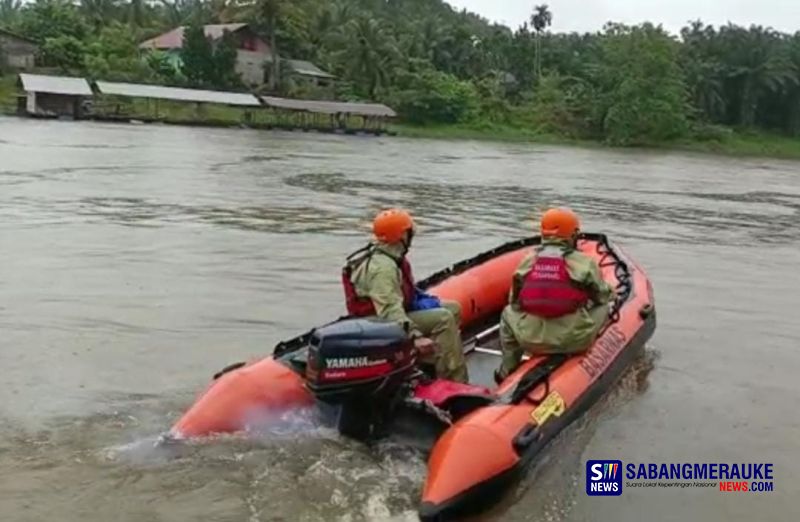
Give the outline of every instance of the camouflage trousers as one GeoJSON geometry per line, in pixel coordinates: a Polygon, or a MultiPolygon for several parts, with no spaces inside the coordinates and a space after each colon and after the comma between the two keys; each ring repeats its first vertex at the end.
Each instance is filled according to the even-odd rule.
{"type": "Polygon", "coordinates": [[[438,347],[433,355],[423,358],[422,362],[434,365],[437,373],[437,377],[464,383],[468,383],[468,372],[460,332],[460,319],[461,309],[459,303],[450,301],[442,301],[442,308],[409,312],[408,316],[422,333],[437,343],[438,347]]]}
{"type": "Polygon", "coordinates": [[[597,335],[608,319],[609,311],[608,306],[603,305],[590,309],[588,312],[594,324],[593,328],[579,335],[571,335],[566,337],[570,340],[563,345],[535,344],[528,341],[531,336],[526,327],[531,327],[544,320],[529,315],[521,320],[522,313],[514,310],[510,306],[505,309],[501,317],[500,328],[500,336],[502,352],[502,361],[499,371],[499,376],[504,379],[518,367],[524,354],[534,355],[555,354],[576,354],[589,350],[597,335]]]}

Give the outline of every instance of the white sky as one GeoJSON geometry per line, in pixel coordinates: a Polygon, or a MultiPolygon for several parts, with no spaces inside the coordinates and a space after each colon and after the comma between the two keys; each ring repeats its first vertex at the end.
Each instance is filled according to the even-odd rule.
{"type": "Polygon", "coordinates": [[[800,0],[581,0],[445,0],[457,9],[466,8],[492,21],[501,23],[514,30],[530,17],[534,5],[544,3],[548,4],[553,15],[552,32],[580,32],[600,30],[605,22],[611,21],[633,24],[646,21],[661,24],[666,29],[676,34],[688,21],[698,19],[717,26],[730,22],[745,26],[753,24],[773,27],[778,30],[791,33],[800,31],[800,0]]]}

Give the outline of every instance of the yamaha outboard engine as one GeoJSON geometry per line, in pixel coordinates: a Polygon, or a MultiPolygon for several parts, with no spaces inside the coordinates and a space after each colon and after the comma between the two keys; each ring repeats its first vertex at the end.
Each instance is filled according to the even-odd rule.
{"type": "Polygon", "coordinates": [[[416,352],[404,329],[398,323],[358,318],[345,320],[315,329],[310,336],[306,370],[307,386],[317,399],[325,403],[341,406],[337,427],[342,434],[362,440],[378,435],[390,418],[391,413],[407,392],[407,385],[415,371],[416,352]]]}

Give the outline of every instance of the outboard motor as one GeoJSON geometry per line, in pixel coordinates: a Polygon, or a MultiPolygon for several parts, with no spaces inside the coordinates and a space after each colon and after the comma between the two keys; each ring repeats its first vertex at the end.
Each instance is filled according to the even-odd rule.
{"type": "Polygon", "coordinates": [[[318,328],[311,333],[306,370],[307,386],[314,396],[324,403],[341,406],[337,426],[341,434],[362,440],[378,435],[389,419],[395,407],[403,398],[408,389],[407,385],[415,372],[416,352],[404,329],[398,323],[359,318],[345,320],[318,328]]]}

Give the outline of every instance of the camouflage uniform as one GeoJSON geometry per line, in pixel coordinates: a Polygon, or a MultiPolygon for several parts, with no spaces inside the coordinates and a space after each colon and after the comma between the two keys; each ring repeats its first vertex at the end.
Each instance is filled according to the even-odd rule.
{"type": "MultiPolygon", "coordinates": [[[[599,266],[593,259],[576,250],[570,250],[565,257],[570,278],[589,291],[592,300],[588,306],[566,316],[550,319],[546,319],[525,313],[520,308],[518,298],[524,279],[533,267],[538,250],[524,258],[514,275],[508,304],[501,316],[500,331],[503,355],[500,376],[504,378],[516,369],[525,351],[532,354],[578,353],[589,349],[597,334],[608,318],[610,302],[614,295],[613,289],[602,279],[599,266]]],[[[552,239],[545,239],[542,245],[556,245],[567,247],[568,243],[562,240],[552,239]]]]}
{"type": "Polygon", "coordinates": [[[423,362],[429,363],[435,366],[438,377],[466,383],[469,379],[459,330],[461,309],[458,302],[442,301],[443,308],[407,312],[404,307],[401,283],[401,272],[397,262],[403,255],[403,246],[375,242],[376,251],[368,261],[362,263],[354,269],[351,279],[358,295],[362,297],[369,297],[373,303],[378,317],[394,321],[406,326],[412,338],[429,337],[437,343],[438,347],[434,355],[424,358],[423,362]]]}

